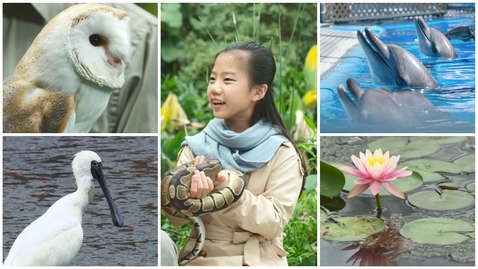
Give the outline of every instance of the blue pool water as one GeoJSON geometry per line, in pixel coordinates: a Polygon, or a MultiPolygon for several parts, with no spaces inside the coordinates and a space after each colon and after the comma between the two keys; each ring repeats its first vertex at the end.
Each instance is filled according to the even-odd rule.
{"type": "MultiPolygon", "coordinates": [[[[440,85],[440,89],[424,90],[423,94],[429,99],[438,110],[446,114],[452,120],[414,130],[418,132],[443,132],[466,133],[475,132],[475,41],[464,42],[460,40],[451,40],[459,58],[452,60],[440,60],[422,55],[419,51],[417,36],[413,20],[404,22],[375,25],[351,25],[333,26],[328,29],[356,32],[358,29],[371,28],[378,37],[386,44],[396,44],[406,49],[420,59],[440,85]]],[[[374,128],[356,123],[351,123],[346,112],[339,100],[337,93],[337,86],[341,84],[345,86],[347,78],[353,78],[364,90],[381,88],[382,85],[377,85],[373,82],[365,55],[359,44],[348,57],[331,73],[325,78],[321,78],[320,89],[320,128],[323,133],[377,132],[382,133],[389,132],[385,129],[378,127],[374,128]]],[[[427,25],[438,30],[443,33],[460,25],[476,27],[473,19],[467,18],[455,18],[451,19],[442,19],[426,20],[427,25]]]]}

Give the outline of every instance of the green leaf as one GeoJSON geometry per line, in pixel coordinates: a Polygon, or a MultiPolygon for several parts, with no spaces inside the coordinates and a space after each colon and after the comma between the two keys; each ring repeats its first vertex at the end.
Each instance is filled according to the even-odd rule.
{"type": "Polygon", "coordinates": [[[326,221],[327,219],[327,215],[325,211],[321,210],[320,211],[320,221],[321,223],[326,221]]]}
{"type": "Polygon", "coordinates": [[[385,226],[383,220],[373,217],[339,217],[333,219],[338,223],[332,222],[321,223],[320,227],[321,237],[326,240],[347,241],[356,241],[361,240],[371,235],[383,230],[385,226]]]}
{"type": "Polygon", "coordinates": [[[317,187],[317,176],[316,174],[312,174],[312,175],[307,176],[305,180],[304,188],[306,192],[309,192],[316,189],[317,187]]]}
{"type": "MultiPolygon", "coordinates": [[[[409,177],[399,178],[391,182],[394,185],[398,188],[403,192],[408,192],[414,190],[418,188],[423,185],[423,180],[420,174],[413,172],[409,177]]],[[[350,174],[344,173],[345,177],[345,184],[343,189],[349,191],[356,185],[354,181],[360,179],[350,174]]],[[[342,167],[351,167],[344,164],[336,163],[329,163],[339,169],[342,167]]],[[[379,194],[382,196],[392,195],[382,188],[381,187],[379,194]]],[[[366,194],[373,195],[369,189],[363,193],[366,194]]]]}
{"type": "Polygon", "coordinates": [[[341,171],[334,167],[320,160],[320,194],[328,197],[332,197],[339,193],[342,189],[345,183],[344,175],[341,171]]]}
{"type": "Polygon", "coordinates": [[[463,172],[470,173],[476,172],[475,171],[475,154],[470,154],[472,155],[467,155],[457,159],[456,160],[452,162],[462,167],[463,172]]]}
{"type": "Polygon", "coordinates": [[[467,188],[468,191],[473,191],[474,193],[475,189],[475,182],[471,182],[473,183],[468,184],[466,188],[467,188]]]}
{"type": "Polygon", "coordinates": [[[177,153],[178,155],[180,148],[181,150],[181,145],[185,138],[185,136],[184,132],[180,131],[182,132],[178,132],[172,139],[164,148],[163,153],[165,154],[172,159],[177,159],[177,153]]]}
{"type": "Polygon", "coordinates": [[[473,238],[475,238],[475,231],[471,232],[468,234],[468,235],[473,238]]]}
{"type": "Polygon", "coordinates": [[[465,191],[451,190],[444,190],[440,195],[437,191],[431,190],[427,190],[414,193],[408,196],[408,201],[414,206],[429,210],[435,210],[440,211],[449,210],[453,210],[465,208],[474,204],[475,200],[475,196],[465,191]]]}
{"type": "Polygon", "coordinates": [[[469,238],[457,232],[467,232],[474,231],[474,227],[469,223],[461,220],[455,219],[427,218],[425,219],[419,219],[405,224],[399,232],[403,236],[410,239],[415,242],[423,244],[435,244],[437,245],[454,244],[460,243],[469,238]]]}
{"type": "Polygon", "coordinates": [[[428,139],[434,140],[441,144],[452,144],[464,141],[467,138],[464,136],[452,136],[450,137],[444,136],[442,137],[431,137],[428,139]]]}
{"type": "Polygon", "coordinates": [[[335,196],[331,198],[323,195],[320,195],[320,205],[330,211],[338,211],[346,207],[346,202],[339,196],[335,196]]]}
{"type": "Polygon", "coordinates": [[[400,155],[401,158],[416,158],[426,156],[432,154],[436,152],[440,149],[440,145],[437,141],[426,138],[420,138],[416,140],[410,140],[406,137],[386,137],[374,141],[369,144],[369,149],[373,152],[377,149],[382,149],[383,153],[390,150],[390,155],[400,155]]]}
{"type": "Polygon", "coordinates": [[[432,182],[440,180],[445,179],[445,177],[435,172],[443,172],[459,174],[463,169],[458,165],[448,162],[439,160],[427,159],[418,159],[416,160],[407,161],[402,163],[396,167],[403,167],[408,166],[407,170],[413,171],[419,173],[423,178],[423,182],[432,182]]]}
{"type": "Polygon", "coordinates": [[[162,41],[161,46],[161,56],[164,61],[168,63],[172,62],[180,58],[184,51],[182,48],[182,46],[178,46],[175,42],[170,39],[167,39],[162,41]]]}
{"type": "Polygon", "coordinates": [[[173,28],[180,28],[182,25],[182,21],[183,17],[181,12],[180,9],[181,5],[177,3],[164,3],[166,4],[161,4],[161,21],[173,28]]]}

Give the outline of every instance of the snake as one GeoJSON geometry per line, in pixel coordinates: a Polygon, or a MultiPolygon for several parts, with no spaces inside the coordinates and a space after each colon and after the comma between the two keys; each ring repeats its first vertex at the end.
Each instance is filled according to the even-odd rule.
{"type": "Polygon", "coordinates": [[[223,169],[218,159],[205,159],[204,162],[195,165],[193,161],[181,165],[169,171],[161,181],[161,204],[164,211],[172,216],[185,218],[193,223],[193,229],[196,229],[198,235],[194,246],[191,252],[178,259],[178,265],[182,266],[199,256],[206,257],[207,253],[203,249],[205,237],[205,228],[200,216],[221,210],[237,202],[242,195],[246,185],[245,175],[241,172],[235,169],[223,169]],[[216,186],[215,190],[206,196],[198,199],[190,198],[188,194],[191,184],[191,179],[196,170],[202,171],[214,182],[217,175],[221,171],[227,174],[227,179],[222,183],[216,186]]]}

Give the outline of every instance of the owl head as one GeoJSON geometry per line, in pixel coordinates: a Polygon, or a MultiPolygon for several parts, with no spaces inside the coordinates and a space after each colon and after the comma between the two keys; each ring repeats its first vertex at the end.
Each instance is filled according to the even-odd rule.
{"type": "MultiPolygon", "coordinates": [[[[63,92],[68,92],[67,88],[73,88],[72,85],[91,84],[112,89],[121,88],[125,81],[125,68],[130,59],[130,20],[126,12],[108,6],[97,4],[79,4],[70,7],[56,16],[44,27],[20,62],[15,71],[18,75],[24,72],[23,77],[27,76],[36,78],[41,77],[41,82],[37,83],[46,88],[54,87],[61,88],[63,92]]],[[[51,88],[50,90],[59,90],[51,88]]]]}
{"type": "Polygon", "coordinates": [[[101,5],[87,4],[70,7],[76,9],[82,10],[71,19],[71,30],[67,37],[66,44],[70,59],[78,73],[85,78],[101,86],[107,86],[111,88],[120,88],[124,84],[125,78],[125,65],[129,62],[130,56],[130,23],[128,15],[124,11],[101,5]]]}

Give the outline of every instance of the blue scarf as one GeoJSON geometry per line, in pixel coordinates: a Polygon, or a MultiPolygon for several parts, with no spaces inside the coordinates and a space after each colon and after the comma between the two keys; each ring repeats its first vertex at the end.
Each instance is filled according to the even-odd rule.
{"type": "Polygon", "coordinates": [[[224,168],[233,168],[243,172],[248,172],[257,170],[269,162],[282,143],[288,141],[275,127],[261,120],[241,133],[237,133],[229,129],[223,119],[216,119],[211,120],[202,132],[193,136],[187,136],[181,146],[188,145],[196,155],[202,155],[208,158],[218,159],[224,168]]]}

